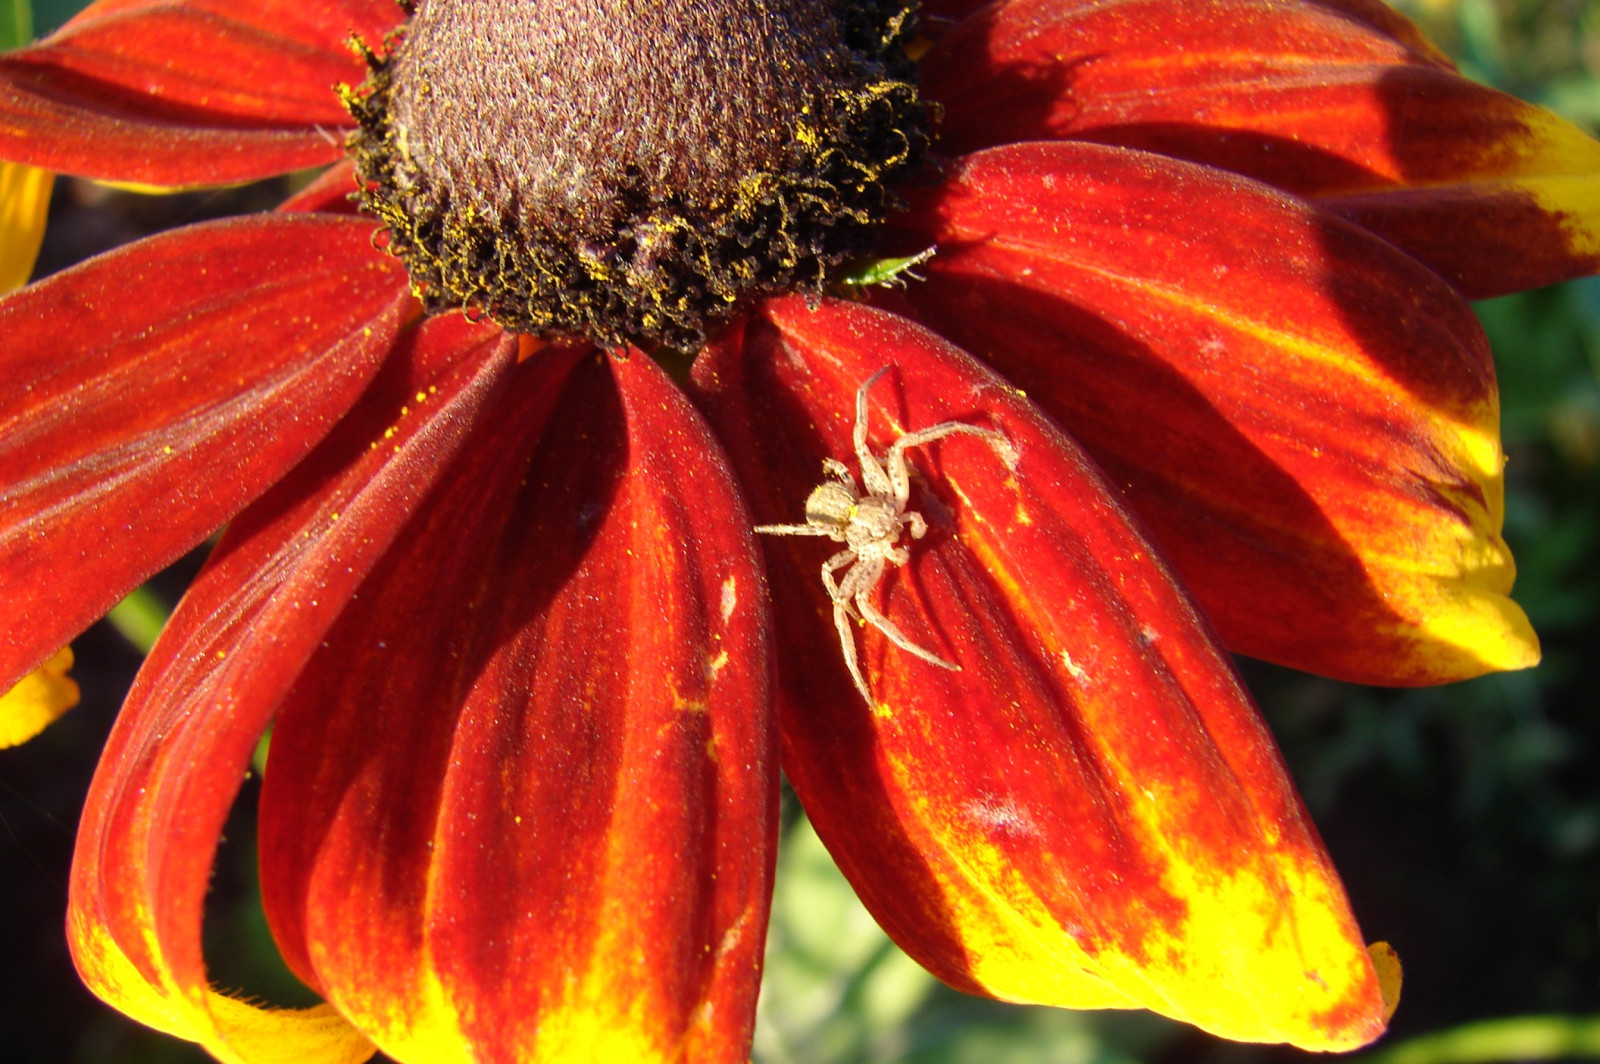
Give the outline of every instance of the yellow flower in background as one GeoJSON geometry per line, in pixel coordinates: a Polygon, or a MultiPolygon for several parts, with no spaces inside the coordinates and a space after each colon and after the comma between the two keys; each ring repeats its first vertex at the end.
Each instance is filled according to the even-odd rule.
{"type": "MultiPolygon", "coordinates": [[[[20,287],[28,281],[41,243],[54,175],[48,171],[21,164],[0,161],[0,294],[20,287]]],[[[0,747],[14,746],[28,740],[78,702],[78,687],[66,674],[72,663],[71,648],[64,648],[0,697],[0,747]]],[[[8,27],[14,23],[0,16],[0,26],[8,27]]]]}
{"type": "MultiPolygon", "coordinates": [[[[53,180],[52,172],[14,162],[0,162],[0,295],[27,284],[41,243],[53,180]]],[[[32,39],[32,10],[27,0],[0,0],[0,50],[18,47],[32,39]]]]}
{"type": "Polygon", "coordinates": [[[13,290],[25,284],[30,276],[41,244],[54,175],[48,171],[21,164],[0,162],[0,292],[13,290]]]}
{"type": "MultiPolygon", "coordinates": [[[[41,244],[54,175],[49,171],[18,163],[0,162],[0,294],[23,286],[29,279],[41,244]]],[[[70,648],[64,648],[10,690],[0,694],[0,748],[24,743],[78,702],[78,688],[65,674],[73,662],[70,648]]],[[[18,0],[0,0],[0,49],[15,47],[31,39],[31,8],[18,0]]]]}
{"type": "Polygon", "coordinates": [[[74,661],[71,647],[64,647],[40,667],[0,696],[0,748],[18,745],[32,738],[79,701],[79,687],[67,674],[74,661]]]}

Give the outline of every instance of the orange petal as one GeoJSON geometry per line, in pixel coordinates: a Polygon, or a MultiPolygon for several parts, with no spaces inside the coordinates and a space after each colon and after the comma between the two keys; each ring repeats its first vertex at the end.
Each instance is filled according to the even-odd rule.
{"type": "Polygon", "coordinates": [[[1053,0],[1012,0],[987,6],[941,39],[920,62],[922,90],[945,108],[939,144],[952,154],[1026,139],[1087,138],[1160,151],[1237,170],[1279,184],[1343,181],[1392,166],[1386,111],[1376,93],[1378,78],[1408,67],[1445,70],[1444,59],[1324,4],[1273,0],[1217,0],[1184,6],[1164,0],[1111,0],[1096,4],[1063,4],[1053,0]]]}
{"type": "Polygon", "coordinates": [[[328,629],[440,473],[511,367],[516,347],[497,331],[450,321],[413,331],[337,430],[277,487],[237,518],[156,642],[114,727],[87,799],[74,859],[69,905],[69,934],[76,963],[89,989],[136,1020],[202,1045],[218,1059],[246,1064],[352,1064],[372,1054],[368,1040],[327,1005],[307,1010],[262,1009],[211,990],[201,952],[202,911],[218,837],[262,731],[328,629]]]}
{"type": "Polygon", "coordinates": [[[1289,781],[1270,737],[1199,615],[1089,461],[1020,394],[948,343],[899,317],[832,301],[813,314],[797,299],[772,302],[741,338],[728,338],[696,365],[696,379],[765,521],[791,519],[827,457],[849,460],[856,388],[880,367],[894,367],[871,394],[871,448],[879,454],[899,435],[952,420],[1002,431],[1009,446],[957,435],[911,453],[920,475],[911,500],[931,528],[871,597],[913,641],[961,666],[958,672],[930,666],[866,627],[857,636],[875,703],[869,707],[842,673],[841,647],[816,567],[837,545],[800,537],[767,541],[781,643],[783,765],[822,838],[879,922],[916,959],[952,985],[1005,998],[1082,1008],[1144,1006],[1234,1039],[1348,1050],[1382,1032],[1383,997],[1339,883],[1289,781]]]}
{"type": "Polygon", "coordinates": [[[1484,298],[1546,285],[1600,270],[1600,144],[1568,121],[1532,104],[1439,71],[1409,69],[1386,76],[1379,88],[1389,114],[1395,172],[1359,187],[1332,187],[1307,190],[1314,200],[1389,240],[1445,277],[1470,298],[1484,298]]]}
{"type": "Polygon", "coordinates": [[[359,84],[367,71],[347,43],[354,32],[376,46],[403,15],[393,0],[251,0],[99,0],[46,40],[0,57],[0,157],[83,176],[164,186],[190,186],[251,180],[339,159],[344,151],[338,131],[353,124],[333,90],[338,83],[359,84]]]}
{"type": "Polygon", "coordinates": [[[309,184],[280,204],[276,209],[281,212],[309,211],[356,215],[360,209],[354,198],[358,185],[355,178],[353,161],[346,160],[329,167],[309,184]]]}
{"type": "Polygon", "coordinates": [[[1078,138],[1150,150],[1243,173],[1328,205],[1400,246],[1475,298],[1546,284],[1600,269],[1600,144],[1549,112],[1463,79],[1398,16],[1377,14],[1373,5],[1224,0],[1187,6],[1162,0],[1118,0],[1094,5],[1063,5],[1050,0],[1014,0],[985,8],[940,40],[921,62],[924,91],[946,109],[940,144],[951,153],[1022,140],[1078,138]]]}
{"type": "Polygon", "coordinates": [[[141,581],[198,544],[305,456],[367,387],[412,303],[400,264],[373,251],[371,222],[297,214],[247,218],[194,226],[138,242],[0,298],[0,371],[9,386],[0,395],[0,595],[11,614],[0,634],[0,687],[11,684],[76,635],[141,581]]]}
{"type": "Polygon", "coordinates": [[[648,358],[574,361],[570,352],[546,347],[518,367],[519,383],[376,574],[332,633],[276,728],[261,804],[266,909],[290,964],[399,1062],[490,1060],[747,1061],[770,889],[776,811],[765,602],[748,519],[716,443],[674,386],[648,358]]]}
{"type": "Polygon", "coordinates": [[[1373,683],[1433,683],[1534,664],[1538,645],[1523,613],[1508,597],[1515,570],[1501,535],[1503,513],[1497,394],[1488,346],[1469,307],[1434,275],[1362,230],[1234,175],[1140,152],[1060,141],[995,149],[959,161],[943,187],[914,197],[915,246],[939,243],[925,282],[904,292],[917,317],[995,365],[1065,426],[1113,476],[1234,651],[1333,676],[1373,683]]]}

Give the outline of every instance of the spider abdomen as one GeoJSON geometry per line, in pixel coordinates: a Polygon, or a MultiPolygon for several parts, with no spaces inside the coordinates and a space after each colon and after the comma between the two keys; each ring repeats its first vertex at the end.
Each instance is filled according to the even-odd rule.
{"type": "Polygon", "coordinates": [[[857,501],[853,488],[838,481],[829,480],[819,485],[809,495],[805,504],[805,517],[808,524],[828,529],[830,537],[843,542],[847,539],[846,531],[854,522],[857,509],[857,501]]]}

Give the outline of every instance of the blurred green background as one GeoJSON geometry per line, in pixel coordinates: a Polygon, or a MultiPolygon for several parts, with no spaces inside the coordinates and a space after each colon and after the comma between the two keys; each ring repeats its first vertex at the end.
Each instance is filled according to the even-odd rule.
{"type": "MultiPolygon", "coordinates": [[[[1591,279],[1480,305],[1500,365],[1508,471],[1508,534],[1520,565],[1517,595],[1544,641],[1545,662],[1534,670],[1438,689],[1400,692],[1354,687],[1242,662],[1341,871],[1367,936],[1392,942],[1406,964],[1405,995],[1388,1040],[1354,1059],[1389,1063],[1600,1058],[1600,281],[1591,279]]],[[[939,986],[887,942],[856,902],[792,802],[786,801],[784,842],[755,1056],[757,1064],[1085,1064],[1285,1061],[1307,1055],[1286,1048],[1232,1045],[1142,1013],[1085,1013],[1009,1006],[958,995],[939,986]]],[[[27,1062],[193,1062],[207,1059],[197,1049],[150,1033],[97,1004],[72,975],[61,928],[73,827],[98,747],[140,656],[125,635],[103,623],[77,643],[85,703],[28,746],[0,752],[0,1057],[27,1062]]],[[[1548,106],[1595,132],[1600,123],[1600,0],[1413,0],[1402,5],[1472,76],[1548,106]]],[[[58,185],[41,273],[148,231],[273,204],[281,188],[147,198],[66,180],[58,185]]],[[[310,1000],[275,961],[254,888],[253,785],[247,786],[214,877],[207,949],[219,984],[287,1004],[310,1000]]],[[[34,25],[44,33],[82,6],[74,0],[38,0],[34,25]]],[[[196,557],[153,583],[152,594],[172,602],[199,561],[196,557]]]]}

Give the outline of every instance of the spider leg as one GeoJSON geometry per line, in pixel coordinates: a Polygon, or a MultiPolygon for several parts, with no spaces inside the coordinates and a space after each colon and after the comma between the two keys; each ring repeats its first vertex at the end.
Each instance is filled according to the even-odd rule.
{"type": "Polygon", "coordinates": [[[883,498],[893,493],[893,483],[889,474],[878,460],[866,454],[861,461],[862,484],[867,495],[883,498]]]}
{"type": "Polygon", "coordinates": [[[955,421],[941,423],[900,437],[890,447],[884,457],[883,464],[892,493],[902,510],[909,499],[910,484],[905,452],[908,448],[921,446],[955,434],[979,436],[989,441],[992,447],[1004,446],[1009,452],[1012,446],[1005,434],[997,430],[955,421]]]}
{"type": "Polygon", "coordinates": [[[800,525],[794,524],[787,525],[759,525],[753,527],[753,531],[760,534],[781,535],[828,536],[833,535],[833,530],[822,526],[807,524],[800,525]]]}
{"type": "Polygon", "coordinates": [[[862,590],[855,598],[855,603],[865,620],[877,628],[898,647],[931,664],[953,671],[961,671],[959,666],[943,659],[913,642],[883,614],[870,604],[867,598],[867,590],[862,590]]]}
{"type": "MultiPolygon", "coordinates": [[[[836,554],[828,559],[821,568],[822,580],[830,598],[835,603],[836,609],[841,607],[854,616],[854,611],[850,604],[851,592],[842,589],[833,576],[834,571],[857,560],[857,554],[852,550],[847,549],[836,554]]],[[[845,585],[850,587],[853,571],[845,575],[845,585]]]]}
{"type": "Polygon", "coordinates": [[[854,478],[845,463],[830,457],[823,460],[824,473],[837,479],[850,489],[852,495],[859,495],[854,478]]]}
{"type": "Polygon", "coordinates": [[[869,423],[868,394],[872,386],[887,373],[890,367],[886,365],[881,367],[862,383],[857,392],[856,401],[856,417],[853,434],[854,448],[858,457],[864,460],[871,459],[871,454],[867,447],[867,439],[869,423]]]}
{"type": "Polygon", "coordinates": [[[854,449],[861,469],[862,483],[868,494],[875,495],[887,494],[890,489],[891,482],[883,466],[870,450],[867,439],[870,423],[869,419],[868,394],[873,384],[885,375],[890,367],[885,365],[871,375],[858,389],[856,405],[856,419],[853,432],[854,449]]]}
{"type": "MultiPolygon", "coordinates": [[[[920,513],[913,511],[904,514],[902,519],[909,528],[910,534],[913,539],[921,539],[927,534],[927,523],[920,513]]],[[[904,561],[897,563],[904,565],[904,561]]]]}
{"type": "Polygon", "coordinates": [[[873,699],[862,675],[858,664],[854,633],[851,627],[851,619],[846,603],[836,601],[834,607],[834,617],[836,628],[839,634],[844,660],[856,687],[870,706],[874,704],[873,699]]]}
{"type": "Polygon", "coordinates": [[[879,581],[884,569],[884,560],[882,556],[874,553],[863,555],[854,551],[846,551],[829,561],[836,561],[845,554],[852,554],[858,563],[847,573],[837,587],[834,598],[847,604],[861,594],[871,590],[879,581]]]}

